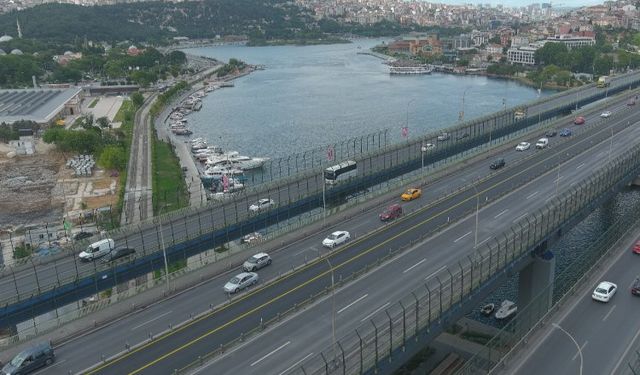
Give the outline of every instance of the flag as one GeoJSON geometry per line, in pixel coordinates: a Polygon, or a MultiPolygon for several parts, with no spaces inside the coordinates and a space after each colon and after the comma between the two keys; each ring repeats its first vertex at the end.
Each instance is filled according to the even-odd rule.
{"type": "Polygon", "coordinates": [[[329,161],[333,161],[334,159],[334,150],[333,146],[329,146],[327,150],[327,160],[329,161]]]}
{"type": "Polygon", "coordinates": [[[401,133],[402,137],[406,138],[408,137],[409,129],[407,126],[401,128],[401,133]]]}

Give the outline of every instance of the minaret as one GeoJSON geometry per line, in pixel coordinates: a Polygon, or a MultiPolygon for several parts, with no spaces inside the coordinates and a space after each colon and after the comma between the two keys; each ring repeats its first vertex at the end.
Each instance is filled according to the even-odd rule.
{"type": "Polygon", "coordinates": [[[17,28],[18,38],[22,38],[22,33],[20,24],[18,19],[16,20],[17,28]]]}

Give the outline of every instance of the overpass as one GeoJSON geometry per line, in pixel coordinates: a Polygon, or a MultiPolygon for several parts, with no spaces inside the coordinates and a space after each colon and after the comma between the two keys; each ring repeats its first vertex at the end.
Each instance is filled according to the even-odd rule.
{"type": "MultiPolygon", "coordinates": [[[[240,236],[258,229],[284,225],[280,230],[286,230],[291,223],[300,221],[298,214],[312,212],[312,219],[316,220],[324,215],[318,208],[322,202],[322,178],[319,171],[310,169],[325,165],[314,161],[315,156],[295,155],[295,171],[301,172],[293,177],[294,169],[291,164],[287,164],[287,178],[265,184],[231,200],[145,222],[133,228],[121,229],[110,234],[118,243],[136,247],[138,251],[137,258],[111,266],[96,263],[82,264],[78,262],[75,253],[51,257],[51,261],[40,264],[33,262],[14,269],[4,269],[0,282],[4,307],[0,311],[4,323],[9,325],[95,293],[163,266],[162,239],[167,238],[167,258],[171,261],[183,259],[207,249],[219,247],[240,236]],[[279,204],[275,209],[257,216],[249,216],[246,207],[259,198],[265,196],[274,197],[279,204]]],[[[519,121],[514,120],[513,110],[505,111],[457,126],[448,130],[452,136],[448,141],[439,143],[437,149],[422,153],[421,148],[423,142],[436,142],[436,134],[430,134],[421,139],[389,146],[378,137],[354,139],[335,147],[338,158],[353,157],[359,161],[359,177],[349,183],[327,191],[326,198],[329,206],[336,206],[349,200],[354,191],[373,190],[378,193],[386,188],[381,182],[421,168],[423,156],[427,165],[445,166],[454,161],[481,153],[495,144],[521,135],[535,123],[555,118],[571,109],[617,92],[637,86],[640,74],[633,73],[616,77],[610,88],[605,90],[588,87],[582,90],[569,91],[530,104],[527,118],[519,121]],[[379,149],[374,152],[372,144],[377,142],[379,149]]],[[[278,174],[270,172],[272,176],[283,176],[283,168],[279,162],[278,174]]]]}
{"type": "MultiPolygon", "coordinates": [[[[257,372],[297,365],[286,371],[313,373],[351,373],[377,366],[385,372],[402,362],[401,358],[416,347],[413,335],[418,335],[422,344],[445,325],[478,303],[502,277],[531,263],[545,262],[538,257],[550,242],[637,174],[640,163],[640,151],[635,144],[639,131],[634,125],[640,120],[640,114],[617,107],[611,121],[599,122],[582,132],[578,140],[554,144],[554,148],[536,153],[464,189],[414,212],[398,223],[387,226],[258,289],[231,301],[120,356],[97,367],[93,373],[151,373],[199,365],[201,361],[191,362],[196,358],[227,349],[227,343],[245,340],[261,344],[247,335],[266,329],[268,334],[281,326],[295,338],[304,337],[309,341],[295,343],[286,353],[288,346],[268,348],[279,340],[265,339],[260,350],[246,351],[253,354],[277,349],[285,356],[275,360],[280,367],[267,367],[275,356],[257,357],[251,366],[247,366],[247,358],[234,349],[233,353],[242,359],[243,373],[257,372]],[[372,284],[378,285],[381,292],[393,292],[392,303],[397,296],[406,295],[399,304],[391,303],[387,307],[379,293],[371,297],[370,316],[355,316],[357,330],[341,339],[322,355],[315,354],[302,358],[300,348],[310,348],[327,342],[326,325],[322,336],[313,326],[326,322],[326,311],[309,301],[326,296],[331,290],[331,274],[335,273],[339,281],[357,277],[370,270],[379,277],[364,277],[347,287],[349,291],[357,284],[365,288],[372,284]],[[477,251],[472,240],[473,217],[466,216],[476,209],[478,197],[483,197],[492,218],[481,230],[477,251]],[[297,310],[306,305],[314,315],[303,320],[302,329],[312,331],[307,335],[296,335],[288,318],[282,316],[283,312],[297,310]],[[381,268],[376,267],[391,254],[410,249],[381,268]],[[612,159],[588,150],[601,148],[608,145],[612,159]],[[563,170],[563,183],[559,187],[556,171],[556,165],[563,170]],[[400,262],[406,262],[396,274],[388,270],[400,262]],[[426,271],[422,266],[434,268],[424,287],[426,271]],[[464,220],[454,226],[448,223],[459,219],[464,220]],[[376,301],[384,307],[377,311],[376,301]],[[537,196],[550,199],[528,199],[537,196]],[[506,199],[496,200],[508,193],[506,199]],[[294,357],[303,361],[296,364],[294,357]],[[528,183],[539,176],[535,183],[528,183]]],[[[370,292],[359,290],[350,294],[353,300],[342,304],[341,313],[349,314],[351,305],[364,302],[370,292]]]]}

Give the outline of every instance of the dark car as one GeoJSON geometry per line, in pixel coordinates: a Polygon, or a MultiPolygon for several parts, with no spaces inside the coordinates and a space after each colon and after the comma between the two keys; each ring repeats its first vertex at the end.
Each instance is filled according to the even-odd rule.
{"type": "Polygon", "coordinates": [[[381,213],[380,213],[379,217],[381,221],[387,221],[395,219],[401,216],[402,214],[402,208],[399,204],[395,204],[390,206],[381,213]]]}
{"type": "Polygon", "coordinates": [[[55,361],[55,357],[53,349],[48,342],[44,342],[24,350],[18,354],[2,368],[2,374],[7,375],[13,375],[20,374],[22,375],[30,373],[42,367],[50,365],[55,361]]]}
{"type": "Polygon", "coordinates": [[[505,166],[505,164],[506,164],[504,159],[498,159],[491,163],[490,168],[491,169],[496,170],[501,168],[505,166]]]}
{"type": "Polygon", "coordinates": [[[631,293],[636,296],[640,296],[640,278],[636,278],[631,287],[631,293]]]}
{"type": "Polygon", "coordinates": [[[135,249],[134,248],[126,247],[119,247],[114,249],[106,255],[104,256],[103,261],[106,262],[114,261],[115,260],[126,256],[135,253],[135,249]]]}
{"type": "Polygon", "coordinates": [[[545,134],[546,137],[553,137],[557,135],[557,131],[553,129],[552,130],[548,130],[545,134]]]}
{"type": "Polygon", "coordinates": [[[560,132],[560,136],[563,137],[567,137],[572,135],[572,133],[570,129],[566,128],[560,132]]]}
{"type": "Polygon", "coordinates": [[[73,238],[77,241],[92,237],[93,235],[93,233],[82,231],[77,233],[76,233],[73,238]]]}

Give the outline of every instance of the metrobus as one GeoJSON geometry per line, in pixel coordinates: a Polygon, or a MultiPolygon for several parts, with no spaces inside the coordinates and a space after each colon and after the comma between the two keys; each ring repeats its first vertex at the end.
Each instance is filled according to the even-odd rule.
{"type": "Polygon", "coordinates": [[[348,179],[357,175],[357,165],[356,161],[349,160],[325,169],[324,174],[326,184],[333,185],[337,183],[348,179]]]}

